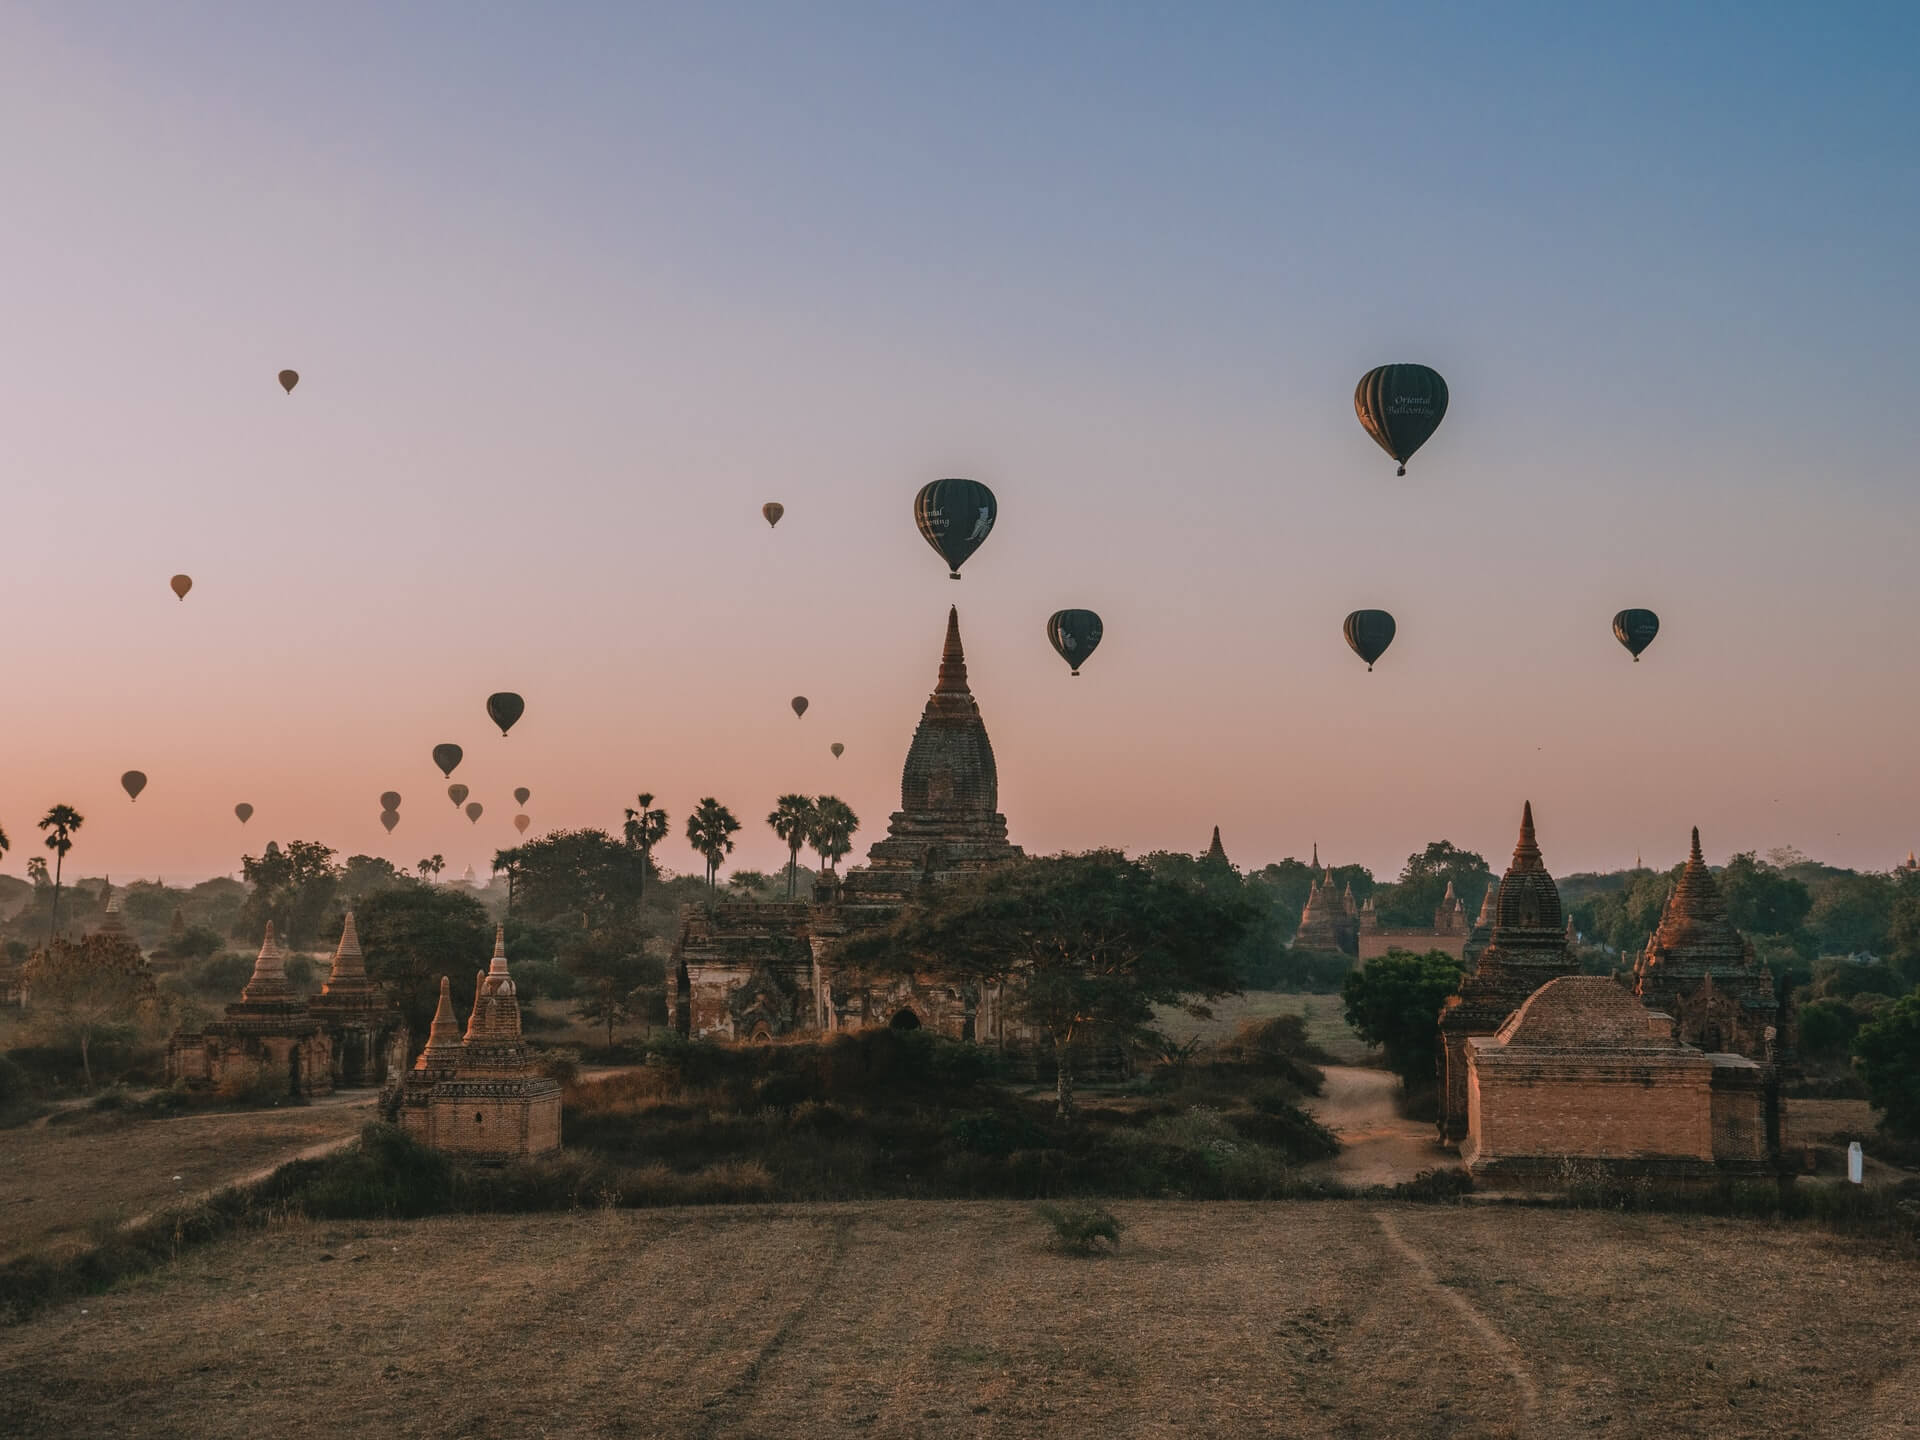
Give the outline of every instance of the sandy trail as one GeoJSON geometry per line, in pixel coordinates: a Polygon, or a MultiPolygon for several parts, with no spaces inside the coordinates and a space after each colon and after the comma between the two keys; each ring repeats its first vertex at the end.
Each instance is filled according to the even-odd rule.
{"type": "Polygon", "coordinates": [[[1393,1184],[1412,1179],[1419,1172],[1455,1163],[1455,1158],[1437,1143],[1431,1123],[1405,1119],[1397,1112],[1398,1079],[1387,1071],[1357,1066],[1327,1066],[1325,1094],[1307,1101],[1307,1108],[1338,1135],[1344,1148],[1339,1155],[1315,1168],[1317,1172],[1352,1185],[1393,1184]]]}

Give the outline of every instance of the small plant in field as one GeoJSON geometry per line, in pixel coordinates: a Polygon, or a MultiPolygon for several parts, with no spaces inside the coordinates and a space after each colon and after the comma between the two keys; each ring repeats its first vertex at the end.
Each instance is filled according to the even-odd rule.
{"type": "Polygon", "coordinates": [[[1110,1212],[1094,1203],[1063,1205],[1041,1204],[1036,1211],[1053,1229],[1055,1247],[1067,1254],[1086,1257],[1111,1254],[1118,1247],[1121,1224],[1110,1212]]]}

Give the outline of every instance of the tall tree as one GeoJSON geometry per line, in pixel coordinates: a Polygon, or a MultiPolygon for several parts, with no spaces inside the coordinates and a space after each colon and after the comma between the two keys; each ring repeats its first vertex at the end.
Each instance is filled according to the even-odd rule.
{"type": "Polygon", "coordinates": [[[1383,1047],[1389,1065],[1410,1087],[1434,1076],[1439,1042],[1438,1015],[1447,997],[1458,988],[1463,962],[1437,949],[1420,954],[1395,948],[1348,975],[1342,991],[1347,1021],[1366,1042],[1383,1047]]]}
{"type": "Polygon", "coordinates": [[[513,915],[516,886],[523,864],[521,853],[518,847],[497,850],[492,862],[492,869],[496,874],[505,873],[509,882],[507,911],[508,917],[513,915]]]}
{"type": "Polygon", "coordinates": [[[813,798],[802,794],[791,793],[778,797],[775,808],[767,817],[768,824],[789,849],[789,863],[787,875],[787,899],[794,899],[798,854],[815,832],[819,823],[819,811],[813,798]]]}
{"type": "Polygon", "coordinates": [[[732,837],[741,827],[739,821],[713,797],[704,797],[686,822],[686,837],[690,845],[704,859],[710,899],[716,888],[717,872],[726,855],[732,851],[735,843],[732,837]]]}
{"type": "Polygon", "coordinates": [[[127,1029],[155,999],[154,976],[138,945],[126,936],[100,932],[76,942],[56,938],[30,958],[25,977],[31,992],[35,1023],[60,1038],[72,1040],[79,1047],[87,1089],[94,1088],[89,1054],[94,1041],[127,1029]]]}
{"type": "Polygon", "coordinates": [[[571,937],[561,961],[577,982],[575,1008],[582,1018],[605,1024],[608,1048],[613,1047],[615,1025],[633,1020],[636,1012],[636,993],[652,982],[657,985],[664,977],[660,966],[644,953],[644,937],[640,932],[618,933],[599,929],[571,937]]]}
{"type": "Polygon", "coordinates": [[[641,884],[641,900],[644,904],[644,891],[647,872],[653,868],[650,852],[669,834],[669,817],[664,809],[651,808],[655,797],[651,793],[643,792],[636,796],[637,808],[626,808],[625,814],[624,838],[628,846],[639,851],[642,857],[641,884]]]}
{"type": "Polygon", "coordinates": [[[1873,1104],[1884,1112],[1884,1129],[1896,1135],[1920,1138],[1920,993],[1909,995],[1875,1011],[1871,1020],[1855,1035],[1852,1052],[1873,1104]]]}
{"type": "Polygon", "coordinates": [[[1430,925],[1450,883],[1458,900],[1473,908],[1492,879],[1491,868],[1483,856],[1442,840],[1429,843],[1421,853],[1410,855],[1397,882],[1374,893],[1375,910],[1382,924],[1423,926],[1430,925]]]}
{"type": "Polygon", "coordinates": [[[628,930],[636,922],[643,892],[645,861],[642,854],[600,829],[550,831],[512,851],[518,875],[515,906],[524,919],[574,930],[628,930]]]}
{"type": "Polygon", "coordinates": [[[412,884],[372,893],[356,910],[356,926],[370,976],[384,984],[401,1007],[417,1044],[426,1037],[437,1003],[440,976],[450,976],[456,1006],[463,1010],[471,1004],[473,992],[468,986],[476,971],[487,968],[494,929],[483,905],[463,888],[412,884]]]}
{"type": "Polygon", "coordinates": [[[436,853],[430,857],[421,859],[417,864],[416,869],[420,879],[431,882],[443,871],[445,864],[443,856],[436,853]]]}
{"type": "Polygon", "coordinates": [[[342,872],[333,863],[334,850],[317,841],[291,841],[284,849],[271,840],[260,857],[242,856],[242,874],[252,889],[237,921],[247,942],[256,943],[271,920],[280,939],[290,947],[298,947],[319,932],[338,892],[342,872]]]}
{"type": "Polygon", "coordinates": [[[62,869],[65,855],[72,849],[74,833],[84,824],[84,817],[71,806],[55,803],[38,823],[38,828],[47,832],[44,844],[56,854],[48,938],[49,946],[56,930],[62,869]]]}
{"type": "Polygon", "coordinates": [[[837,861],[850,852],[852,839],[859,827],[858,817],[844,801],[834,796],[821,796],[816,803],[814,822],[807,840],[829,869],[837,869],[837,861]]]}

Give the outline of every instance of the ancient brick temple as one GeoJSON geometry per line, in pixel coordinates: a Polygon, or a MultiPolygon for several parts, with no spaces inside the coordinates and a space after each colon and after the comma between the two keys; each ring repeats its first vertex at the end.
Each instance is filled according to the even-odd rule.
{"type": "Polygon", "coordinates": [[[167,1078],[195,1085],[277,1088],[283,1076],[289,1095],[327,1094],[334,1088],[330,1037],[304,1000],[291,989],[285,976],[284,961],[270,921],[252,974],[239,1001],[226,1007],[224,1019],[206,1024],[200,1032],[178,1031],[170,1038],[167,1057],[167,1078]]]}
{"type": "Polygon", "coordinates": [[[1291,945],[1296,948],[1354,953],[1357,947],[1358,909],[1349,885],[1343,893],[1336,891],[1331,866],[1322,870],[1315,844],[1311,867],[1317,874],[1310,887],[1298,929],[1291,945]]]}
{"type": "Polygon", "coordinates": [[[497,928],[493,954],[488,968],[477,976],[475,1002],[464,1036],[459,1033],[451,1005],[448,980],[443,976],[438,1007],[423,1051],[403,1081],[396,1100],[400,1126],[425,1144],[481,1162],[502,1163],[552,1151],[560,1146],[561,1098],[559,1085],[539,1071],[522,1037],[516,987],[509,972],[502,928],[497,928]]]}
{"type": "Polygon", "coordinates": [[[1440,1140],[1455,1145],[1466,1139],[1468,1116],[1467,1042],[1471,1037],[1493,1035],[1535,990],[1550,981],[1578,969],[1566,941],[1565,919],[1555,882],[1544,866],[1529,802],[1524,807],[1519,836],[1510,865],[1498,885],[1487,945],[1440,1013],[1441,1046],[1438,1061],[1440,1140]]]}
{"type": "Polygon", "coordinates": [[[1463,956],[1471,934],[1463,902],[1456,895],[1450,880],[1443,898],[1436,910],[1431,928],[1385,926],[1380,923],[1371,897],[1360,907],[1357,919],[1357,961],[1361,965],[1394,949],[1422,952],[1438,949],[1457,958],[1463,956]]]}
{"type": "Polygon", "coordinates": [[[1771,1064],[1778,1058],[1780,1018],[1772,975],[1756,958],[1753,947],[1732,925],[1716,881],[1702,858],[1698,827],[1693,828],[1689,859],[1668,897],[1661,920],[1633,969],[1633,991],[1646,1005],[1674,1017],[1676,1038],[1707,1051],[1726,1051],[1771,1064]]]}
{"type": "Polygon", "coordinates": [[[410,1040],[397,1005],[368,977],[351,910],[345,914],[342,933],[321,992],[308,1000],[309,1008],[330,1036],[334,1082],[343,1087],[378,1086],[404,1066],[410,1040]]]}
{"type": "Polygon", "coordinates": [[[997,769],[990,739],[969,682],[956,611],[950,609],[937,680],[916,728],[903,766],[900,808],[890,817],[887,835],[871,845],[865,865],[842,876],[820,875],[811,904],[686,906],[669,970],[668,999],[673,1022],[683,1033],[735,1040],[766,1040],[789,1034],[834,1032],[883,1025],[931,1028],[952,1038],[1021,1046],[1035,1038],[1006,1018],[1000,995],[931,975],[874,976],[844,966],[835,955],[848,936],[885,925],[921,888],[1021,859],[998,807],[997,769]]]}
{"type": "Polygon", "coordinates": [[[1644,1007],[1611,976],[1566,976],[1546,982],[1491,1035],[1469,1036],[1464,1043],[1467,1118],[1461,1157],[1476,1180],[1497,1185],[1558,1188],[1583,1181],[1645,1177],[1664,1182],[1696,1182],[1727,1174],[1765,1174],[1771,1153],[1762,1065],[1739,1055],[1706,1053],[1673,1038],[1671,1017],[1644,1007]]]}

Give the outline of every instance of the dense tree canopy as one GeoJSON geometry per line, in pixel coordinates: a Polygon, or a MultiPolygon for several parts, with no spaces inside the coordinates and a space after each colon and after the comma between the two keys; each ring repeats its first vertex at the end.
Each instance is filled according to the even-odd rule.
{"type": "Polygon", "coordinates": [[[412,884],[373,893],[356,910],[356,926],[370,976],[381,982],[400,1006],[417,1042],[424,1038],[436,1008],[440,977],[449,976],[456,1006],[462,1014],[472,1004],[474,974],[486,968],[492,953],[493,926],[483,905],[464,890],[412,884]]]}
{"type": "Polygon", "coordinates": [[[30,958],[25,975],[32,997],[32,1016],[35,1026],[51,1037],[78,1044],[88,1089],[92,1089],[91,1048],[95,1041],[126,1031],[156,999],[155,979],[137,944],[125,936],[94,934],[76,942],[58,938],[30,958]]]}
{"type": "Polygon", "coordinates": [[[1853,1053],[1873,1103],[1884,1112],[1886,1129],[1898,1135],[1920,1138],[1920,992],[1886,1005],[1855,1036],[1853,1053]]]}
{"type": "Polygon", "coordinates": [[[1429,843],[1422,852],[1410,855],[1396,883],[1378,888],[1373,896],[1377,915],[1384,926],[1430,926],[1450,883],[1458,900],[1470,910],[1477,910],[1481,896],[1493,879],[1490,864],[1478,853],[1460,849],[1444,839],[1429,843]]]}
{"type": "Polygon", "coordinates": [[[269,841],[261,857],[245,856],[242,860],[243,875],[252,888],[236,922],[234,935],[249,944],[259,944],[268,921],[274,924],[277,937],[290,948],[300,948],[319,936],[334,907],[340,884],[340,870],[332,863],[334,850],[317,841],[291,841],[283,850],[277,842],[269,841]]]}
{"type": "Polygon", "coordinates": [[[1350,974],[1342,990],[1347,1021],[1365,1041],[1383,1047],[1389,1065],[1409,1087],[1430,1081],[1435,1072],[1439,1041],[1438,1015],[1447,997],[1457,989],[1462,971],[1462,961],[1437,949],[1420,954],[1395,949],[1350,974]]]}

